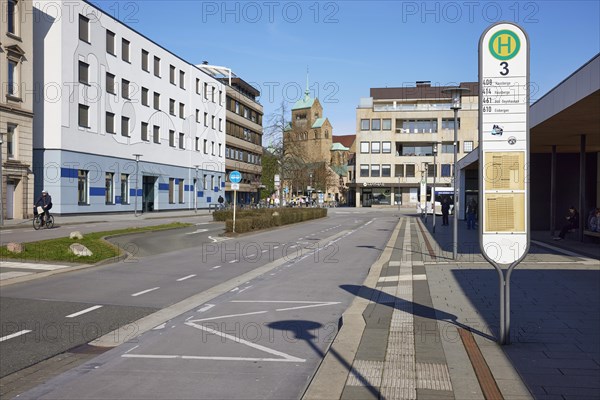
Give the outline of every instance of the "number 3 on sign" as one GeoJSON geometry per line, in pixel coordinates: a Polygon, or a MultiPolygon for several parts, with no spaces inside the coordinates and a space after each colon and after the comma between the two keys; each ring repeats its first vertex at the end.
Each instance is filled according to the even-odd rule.
{"type": "Polygon", "coordinates": [[[508,75],[509,71],[508,67],[508,63],[506,62],[501,62],[500,65],[502,67],[502,71],[501,69],[500,73],[503,77],[504,76],[508,75]]]}

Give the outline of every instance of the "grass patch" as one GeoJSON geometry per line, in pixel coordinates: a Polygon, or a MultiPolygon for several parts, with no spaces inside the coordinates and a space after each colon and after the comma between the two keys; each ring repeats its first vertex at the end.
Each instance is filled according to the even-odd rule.
{"type": "Polygon", "coordinates": [[[157,231],[187,227],[193,225],[188,223],[171,223],[160,225],[134,228],[130,228],[84,234],[84,238],[80,240],[67,237],[24,243],[24,251],[19,254],[12,253],[7,250],[5,246],[0,247],[0,260],[10,259],[14,261],[35,261],[62,262],[92,264],[111,258],[116,258],[123,254],[123,250],[104,240],[103,237],[119,235],[123,235],[157,231]],[[85,246],[92,251],[93,255],[89,257],[78,257],[69,252],[69,246],[74,243],[79,243],[85,246]]]}

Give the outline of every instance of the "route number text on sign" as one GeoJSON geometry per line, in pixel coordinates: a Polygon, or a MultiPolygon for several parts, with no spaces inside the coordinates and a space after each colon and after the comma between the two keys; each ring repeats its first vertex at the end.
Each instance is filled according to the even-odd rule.
{"type": "Polygon", "coordinates": [[[529,48],[527,34],[518,26],[511,23],[498,23],[486,30],[481,37],[479,47],[479,69],[480,99],[479,124],[480,196],[481,212],[479,217],[481,250],[488,261],[498,264],[510,264],[517,263],[526,255],[529,245],[529,212],[528,187],[526,168],[529,158],[529,139],[528,122],[529,100],[529,48]]]}

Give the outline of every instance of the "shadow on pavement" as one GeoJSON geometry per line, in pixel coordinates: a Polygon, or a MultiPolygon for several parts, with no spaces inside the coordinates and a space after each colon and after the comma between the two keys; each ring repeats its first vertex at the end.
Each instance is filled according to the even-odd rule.
{"type": "MultiPolygon", "coordinates": [[[[511,281],[511,344],[502,348],[534,396],[561,396],[577,398],[600,398],[600,270],[579,269],[574,265],[563,269],[514,269],[511,281]]],[[[495,270],[479,269],[452,269],[451,273],[460,290],[482,317],[481,325],[498,326],[498,278],[495,270]]]]}
{"type": "MultiPolygon", "coordinates": [[[[304,320],[284,320],[270,323],[266,326],[275,330],[286,331],[291,333],[295,339],[304,340],[321,359],[325,358],[325,354],[314,342],[319,338],[310,332],[317,330],[323,326],[323,325],[317,322],[304,320]]],[[[329,353],[333,355],[342,365],[358,379],[375,398],[382,398],[381,394],[377,388],[372,386],[371,382],[357,371],[352,369],[352,360],[347,360],[340,355],[334,348],[330,348],[329,353]]]]}
{"type": "Polygon", "coordinates": [[[487,333],[481,331],[471,326],[466,325],[458,321],[458,317],[456,315],[449,313],[424,305],[402,299],[379,290],[360,285],[340,285],[341,288],[356,296],[361,297],[376,303],[410,312],[416,316],[447,322],[490,340],[495,340],[493,336],[487,333]]]}

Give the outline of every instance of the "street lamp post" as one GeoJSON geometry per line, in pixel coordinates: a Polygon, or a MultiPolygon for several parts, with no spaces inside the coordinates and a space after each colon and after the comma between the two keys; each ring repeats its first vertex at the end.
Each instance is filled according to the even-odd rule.
{"type": "Polygon", "coordinates": [[[198,170],[200,166],[201,165],[194,165],[195,169],[195,176],[194,195],[194,212],[197,213],[197,205],[198,193],[197,189],[198,183],[198,170]]]}
{"type": "Polygon", "coordinates": [[[436,188],[437,164],[436,162],[437,150],[437,142],[433,144],[433,149],[432,147],[433,152],[434,162],[433,161],[434,167],[433,181],[432,196],[432,215],[433,213],[432,219],[433,217],[432,226],[432,231],[435,235],[436,221],[436,210],[435,206],[436,200],[435,192],[436,188]]]}
{"type": "Polygon", "coordinates": [[[136,177],[135,201],[134,199],[135,206],[134,211],[134,216],[136,217],[138,216],[137,211],[138,200],[139,182],[139,161],[141,156],[144,156],[141,154],[132,154],[135,158],[136,164],[136,173],[135,171],[136,177]]]}
{"type": "Polygon", "coordinates": [[[308,192],[309,192],[309,204],[306,205],[308,206],[312,206],[312,190],[313,190],[312,186],[312,182],[313,174],[311,173],[309,173],[309,177],[310,181],[309,188],[310,188],[308,192]]]}
{"type": "Polygon", "coordinates": [[[450,94],[452,103],[451,108],[454,112],[454,151],[453,172],[454,204],[453,211],[454,215],[453,236],[453,259],[457,261],[458,243],[458,214],[457,210],[458,206],[457,175],[457,170],[458,134],[458,112],[462,107],[461,100],[462,94],[470,90],[466,88],[456,87],[444,89],[441,92],[450,94]]]}
{"type": "Polygon", "coordinates": [[[427,191],[428,171],[429,162],[424,162],[423,165],[424,165],[423,172],[422,181],[424,181],[424,192],[424,196],[425,202],[424,200],[425,221],[425,225],[427,222],[428,217],[427,200],[427,191]]]}

